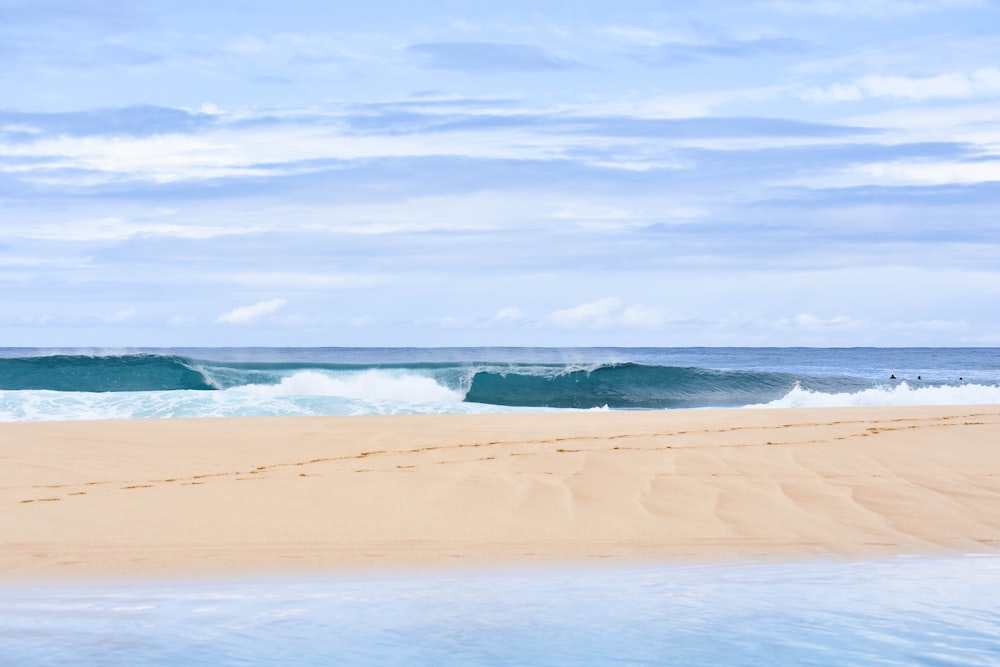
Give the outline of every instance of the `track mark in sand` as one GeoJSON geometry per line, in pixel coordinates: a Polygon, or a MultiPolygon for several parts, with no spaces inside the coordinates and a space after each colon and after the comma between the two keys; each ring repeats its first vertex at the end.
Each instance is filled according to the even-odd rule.
{"type": "MultiPolygon", "coordinates": [[[[148,484],[132,484],[127,482],[110,480],[58,485],[38,485],[31,488],[78,488],[85,486],[116,484],[127,484],[123,489],[148,488],[160,483],[180,483],[184,485],[199,485],[210,479],[230,478],[242,481],[262,478],[261,473],[287,468],[366,459],[383,455],[404,456],[440,451],[488,447],[523,447],[560,445],[564,443],[582,444],[587,442],[604,443],[633,440],[659,441],[656,445],[642,446],[614,445],[611,450],[647,452],[699,448],[701,444],[663,444],[663,441],[687,435],[719,434],[740,431],[762,431],[816,427],[861,426],[867,430],[833,437],[828,440],[749,442],[714,445],[720,448],[737,448],[805,444],[812,442],[842,441],[860,437],[867,437],[891,430],[961,426],[997,425],[996,415],[989,413],[972,413],[927,420],[920,418],[902,418],[886,420],[849,420],[767,425],[751,425],[699,430],[681,429],[673,431],[644,431],[604,435],[575,434],[550,438],[499,440],[424,446],[410,449],[386,450],[372,450],[338,456],[315,458],[304,461],[282,462],[257,466],[249,470],[201,474],[150,480],[148,484]]],[[[567,454],[607,451],[609,447],[589,448],[558,447],[554,452],[567,454]]],[[[535,456],[543,451],[510,451],[506,456],[535,456]]],[[[397,469],[413,471],[416,467],[400,465],[397,469]]],[[[374,472],[374,469],[355,469],[355,472],[374,472]]],[[[482,457],[476,460],[490,460],[497,457],[482,457]]],[[[449,461],[434,461],[441,464],[449,461]]]]}
{"type": "Polygon", "coordinates": [[[152,484],[136,484],[120,487],[124,490],[136,489],[141,488],[152,488],[155,486],[152,484]]]}
{"type": "Polygon", "coordinates": [[[21,500],[20,503],[23,504],[38,502],[57,502],[62,500],[59,498],[49,497],[51,498],[47,498],[29,499],[21,500]]]}
{"type": "MultiPolygon", "coordinates": [[[[33,485],[29,488],[38,489],[61,489],[70,487],[89,486],[102,485],[116,483],[111,481],[90,481],[92,482],[61,484],[45,484],[33,485]]],[[[15,487],[3,487],[6,489],[17,488],[15,487]]]]}

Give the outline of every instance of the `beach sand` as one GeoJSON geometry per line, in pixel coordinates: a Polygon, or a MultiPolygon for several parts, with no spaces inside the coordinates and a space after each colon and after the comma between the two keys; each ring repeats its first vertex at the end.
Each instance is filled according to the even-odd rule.
{"type": "Polygon", "coordinates": [[[178,577],[541,564],[830,557],[853,559],[898,554],[997,553],[1000,549],[1000,406],[957,407],[567,412],[533,414],[191,419],[0,424],[0,578],[8,581],[136,577],[178,577]]]}

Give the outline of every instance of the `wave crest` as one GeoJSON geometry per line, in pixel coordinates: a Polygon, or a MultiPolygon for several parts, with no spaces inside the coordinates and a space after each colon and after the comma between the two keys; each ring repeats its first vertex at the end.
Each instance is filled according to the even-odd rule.
{"type": "Polygon", "coordinates": [[[336,377],[316,371],[300,371],[284,378],[277,384],[256,384],[233,388],[226,391],[253,393],[263,397],[300,396],[327,396],[369,401],[397,401],[407,403],[446,403],[462,401],[464,397],[462,393],[439,384],[433,378],[409,373],[372,369],[353,373],[340,374],[336,377]]]}

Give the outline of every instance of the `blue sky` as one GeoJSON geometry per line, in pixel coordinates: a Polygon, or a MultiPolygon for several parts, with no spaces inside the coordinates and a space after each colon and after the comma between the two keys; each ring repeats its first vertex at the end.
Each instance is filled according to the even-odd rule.
{"type": "Polygon", "coordinates": [[[1000,3],[974,0],[809,0],[554,2],[427,2],[0,0],[0,345],[104,346],[259,345],[1000,345],[1000,3]]]}

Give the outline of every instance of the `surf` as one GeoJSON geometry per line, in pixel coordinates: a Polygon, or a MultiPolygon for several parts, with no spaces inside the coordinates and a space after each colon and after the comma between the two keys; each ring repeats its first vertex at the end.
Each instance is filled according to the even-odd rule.
{"type": "Polygon", "coordinates": [[[855,392],[831,392],[812,391],[797,384],[785,395],[775,400],[764,403],[748,404],[747,408],[860,407],[893,406],[932,406],[1000,404],[1000,386],[976,384],[913,386],[904,381],[892,386],[883,384],[855,392]]]}
{"type": "Polygon", "coordinates": [[[1000,351],[992,349],[906,349],[602,348],[598,349],[520,348],[177,348],[101,351],[0,348],[0,421],[292,415],[336,415],[513,412],[548,410],[740,408],[745,407],[831,407],[1000,403],[1000,351]],[[888,381],[893,372],[905,380],[888,381]]]}

